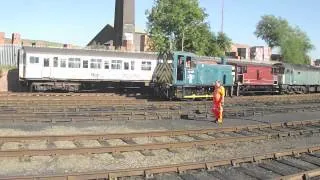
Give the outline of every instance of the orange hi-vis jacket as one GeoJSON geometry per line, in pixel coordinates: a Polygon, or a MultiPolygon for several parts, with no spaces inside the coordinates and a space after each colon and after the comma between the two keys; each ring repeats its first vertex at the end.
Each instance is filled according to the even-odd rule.
{"type": "Polygon", "coordinates": [[[225,88],[223,86],[219,86],[221,87],[215,89],[213,93],[213,102],[216,104],[220,104],[222,103],[222,99],[225,95],[225,88]]]}

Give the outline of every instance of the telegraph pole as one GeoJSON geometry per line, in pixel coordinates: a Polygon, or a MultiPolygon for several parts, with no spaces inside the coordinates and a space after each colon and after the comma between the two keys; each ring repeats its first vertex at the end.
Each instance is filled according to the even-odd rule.
{"type": "Polygon", "coordinates": [[[222,0],[222,3],[221,16],[222,14],[221,19],[221,33],[223,33],[224,19],[224,0],[222,0]]]}

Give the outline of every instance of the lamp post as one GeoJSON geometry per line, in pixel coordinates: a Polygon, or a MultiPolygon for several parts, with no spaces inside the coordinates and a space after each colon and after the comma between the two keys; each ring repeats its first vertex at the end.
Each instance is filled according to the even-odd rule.
{"type": "Polygon", "coordinates": [[[224,19],[224,0],[222,0],[222,5],[221,9],[222,7],[221,12],[221,16],[222,14],[221,19],[221,33],[223,33],[224,19]]]}
{"type": "Polygon", "coordinates": [[[184,49],[184,42],[185,34],[183,29],[182,36],[182,46],[181,50],[183,53],[184,49]]]}

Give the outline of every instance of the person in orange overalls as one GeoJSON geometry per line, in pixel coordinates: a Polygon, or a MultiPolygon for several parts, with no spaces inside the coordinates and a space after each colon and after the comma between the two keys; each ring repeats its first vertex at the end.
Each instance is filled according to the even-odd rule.
{"type": "Polygon", "coordinates": [[[217,80],[215,83],[215,86],[213,94],[213,106],[212,110],[214,115],[215,115],[216,123],[222,124],[223,120],[223,109],[225,93],[225,88],[221,85],[220,81],[217,80]]]}

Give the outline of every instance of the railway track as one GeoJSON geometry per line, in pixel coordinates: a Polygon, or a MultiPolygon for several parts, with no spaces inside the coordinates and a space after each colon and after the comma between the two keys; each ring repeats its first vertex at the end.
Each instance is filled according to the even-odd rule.
{"type": "MultiPolygon", "coordinates": [[[[166,105],[156,104],[144,106],[143,105],[111,106],[98,106],[68,107],[60,107],[58,106],[54,108],[42,107],[16,107],[0,106],[0,118],[1,122],[49,122],[53,123],[58,122],[98,121],[123,120],[165,120],[194,119],[200,120],[201,119],[207,119],[212,116],[211,109],[211,105],[205,104],[193,104],[189,103],[184,105],[166,105]]],[[[309,104],[305,105],[276,106],[270,107],[224,107],[224,117],[229,118],[248,118],[256,116],[262,117],[269,114],[280,113],[284,113],[304,111],[311,112],[320,110],[320,104],[309,104]]]]}
{"type": "MultiPolygon", "coordinates": [[[[131,97],[115,94],[92,93],[70,94],[53,93],[51,94],[41,94],[25,93],[27,94],[12,93],[6,94],[0,93],[0,100],[5,101],[13,101],[11,102],[18,101],[41,101],[53,100],[51,101],[58,100],[67,102],[70,101],[74,101],[97,100],[101,100],[99,101],[106,100],[153,100],[151,99],[136,99],[136,97],[131,97]]],[[[249,96],[231,97],[226,97],[226,101],[229,102],[246,101],[259,102],[272,101],[276,100],[280,101],[301,100],[307,100],[318,99],[320,98],[320,94],[301,94],[299,95],[279,95],[249,96]]]]}
{"type": "Polygon", "coordinates": [[[212,161],[208,161],[188,163],[174,164],[169,165],[148,167],[124,169],[110,170],[92,172],[80,173],[60,174],[44,176],[24,176],[4,177],[0,177],[0,179],[25,179],[23,180],[34,179],[104,179],[115,180],[121,177],[124,179],[149,179],[154,178],[160,175],[163,177],[171,177],[170,179],[192,179],[273,179],[277,180],[308,179],[319,179],[320,175],[320,146],[311,146],[302,148],[292,149],[284,151],[278,151],[259,154],[248,156],[212,161]]]}
{"type": "Polygon", "coordinates": [[[267,140],[273,138],[277,138],[306,135],[319,134],[320,132],[320,120],[314,120],[310,121],[298,121],[287,123],[276,123],[270,124],[245,126],[226,128],[214,128],[210,129],[190,130],[163,131],[153,132],[132,133],[114,134],[98,134],[76,135],[37,136],[4,136],[0,137],[1,146],[0,157],[44,156],[80,154],[94,154],[109,153],[116,154],[126,152],[138,151],[143,154],[150,153],[151,150],[167,149],[172,150],[179,148],[196,147],[201,147],[220,144],[239,142],[249,142],[259,140],[267,140]],[[66,148],[59,147],[54,143],[60,141],[69,141],[70,146],[66,148]],[[42,148],[28,148],[28,142],[34,143],[45,144],[42,148]],[[7,149],[5,145],[9,143],[18,143],[20,148],[16,149],[7,149]],[[170,139],[170,142],[161,142],[155,138],[158,137],[166,137],[170,139]],[[86,146],[84,141],[95,141],[94,146],[86,146]],[[180,139],[183,136],[187,136],[188,140],[180,139]],[[109,143],[115,142],[116,141],[118,142],[115,146],[109,143]],[[147,140],[145,143],[145,141],[141,142],[141,138],[147,140]]]}

